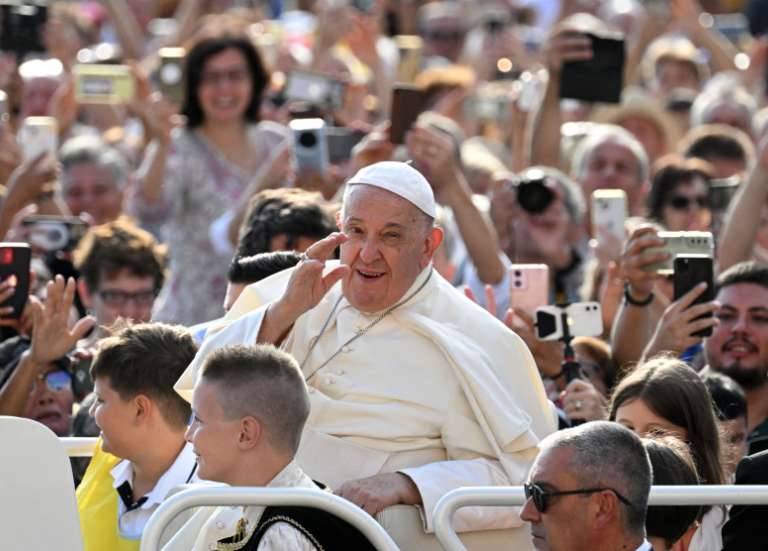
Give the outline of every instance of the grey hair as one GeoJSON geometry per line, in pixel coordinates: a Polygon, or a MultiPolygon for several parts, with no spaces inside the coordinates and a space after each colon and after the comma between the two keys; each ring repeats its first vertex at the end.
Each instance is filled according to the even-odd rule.
{"type": "Polygon", "coordinates": [[[700,94],[695,100],[691,108],[691,126],[695,127],[713,122],[710,118],[713,110],[723,104],[731,105],[740,109],[744,118],[745,128],[751,128],[752,121],[757,109],[757,105],[753,97],[741,87],[734,88],[721,86],[711,90],[707,90],[700,94]]]}
{"type": "Polygon", "coordinates": [[[582,179],[585,175],[588,161],[596,148],[606,143],[613,143],[627,148],[634,156],[638,165],[637,183],[643,183],[649,180],[650,166],[648,156],[640,142],[630,133],[620,126],[611,124],[599,124],[577,145],[573,158],[571,172],[577,179],[582,179]]]}
{"type": "Polygon", "coordinates": [[[594,421],[569,429],[561,430],[550,435],[540,443],[540,449],[571,448],[574,453],[569,465],[569,471],[585,485],[591,487],[606,487],[618,492],[630,502],[623,517],[624,527],[630,534],[644,535],[647,505],[652,479],[652,467],[646,450],[641,440],[634,432],[615,422],[603,421],[594,421]]]}
{"type": "Polygon", "coordinates": [[[128,167],[124,156],[116,149],[110,146],[97,136],[91,135],[82,135],[68,139],[61,147],[58,154],[64,173],[74,165],[85,164],[92,164],[109,171],[119,189],[124,189],[128,175],[128,167]]]}

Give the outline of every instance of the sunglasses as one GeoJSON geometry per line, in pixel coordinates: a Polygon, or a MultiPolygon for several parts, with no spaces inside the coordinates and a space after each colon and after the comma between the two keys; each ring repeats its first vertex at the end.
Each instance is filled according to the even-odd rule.
{"type": "Polygon", "coordinates": [[[631,502],[624,497],[617,491],[610,488],[586,488],[567,491],[546,491],[537,484],[523,484],[524,492],[526,499],[532,500],[534,505],[540,514],[544,514],[549,506],[549,499],[552,497],[570,495],[591,494],[606,491],[612,491],[622,503],[631,506],[631,502]]]}
{"type": "Polygon", "coordinates": [[[671,207],[676,210],[688,210],[693,202],[697,203],[698,207],[703,209],[709,207],[708,196],[701,196],[693,198],[690,198],[682,196],[675,196],[669,199],[668,204],[671,207]]]}
{"type": "MultiPolygon", "coordinates": [[[[56,392],[67,388],[71,388],[72,378],[69,372],[62,370],[57,370],[38,377],[38,380],[44,380],[49,390],[56,392]]],[[[33,394],[36,390],[37,381],[33,382],[32,390],[33,394]]]]}

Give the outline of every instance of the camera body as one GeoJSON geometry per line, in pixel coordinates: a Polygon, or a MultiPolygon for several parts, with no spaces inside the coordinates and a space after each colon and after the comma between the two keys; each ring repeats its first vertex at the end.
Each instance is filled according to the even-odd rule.
{"type": "Polygon", "coordinates": [[[26,230],[28,242],[35,248],[46,252],[67,251],[73,250],[87,230],[87,224],[79,218],[68,216],[55,216],[33,215],[25,218],[22,222],[22,227],[26,230]]]}
{"type": "Polygon", "coordinates": [[[669,274],[674,272],[674,261],[675,257],[683,255],[703,255],[713,258],[714,252],[714,241],[712,233],[708,232],[690,231],[673,232],[667,231],[662,231],[657,234],[666,244],[662,247],[655,247],[647,249],[648,253],[666,252],[670,254],[670,258],[666,261],[644,266],[642,270],[649,271],[656,271],[662,273],[669,274]]]}
{"type": "Polygon", "coordinates": [[[120,65],[80,64],[73,68],[75,79],[75,95],[78,102],[94,104],[120,104],[130,102],[135,95],[135,82],[128,66],[120,65]]]}
{"type": "Polygon", "coordinates": [[[538,340],[553,341],[560,340],[566,337],[589,336],[600,336],[603,331],[603,323],[600,305],[598,302],[577,302],[564,307],[560,306],[545,306],[536,309],[536,328],[538,340]]]}
{"type": "Polygon", "coordinates": [[[289,124],[293,137],[293,147],[295,167],[297,172],[310,172],[324,174],[327,170],[329,163],[329,158],[325,122],[319,118],[310,118],[306,119],[294,119],[289,124]]]}
{"type": "Polygon", "coordinates": [[[302,70],[293,70],[288,75],[283,92],[286,99],[290,102],[305,102],[327,111],[334,111],[343,105],[345,86],[343,82],[324,75],[302,70]]]}
{"type": "Polygon", "coordinates": [[[526,170],[526,177],[516,183],[517,197],[518,204],[526,211],[531,214],[540,214],[546,210],[555,198],[555,194],[547,185],[546,181],[547,175],[542,171],[538,169],[526,170]]]}

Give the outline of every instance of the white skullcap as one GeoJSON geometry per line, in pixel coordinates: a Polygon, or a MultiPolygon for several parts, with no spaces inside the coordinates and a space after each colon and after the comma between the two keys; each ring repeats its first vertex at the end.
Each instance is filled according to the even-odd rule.
{"type": "Polygon", "coordinates": [[[408,164],[402,162],[384,161],[367,166],[358,171],[347,183],[348,189],[357,184],[366,184],[386,190],[407,200],[433,219],[436,217],[436,204],[431,186],[421,173],[408,164]]]}

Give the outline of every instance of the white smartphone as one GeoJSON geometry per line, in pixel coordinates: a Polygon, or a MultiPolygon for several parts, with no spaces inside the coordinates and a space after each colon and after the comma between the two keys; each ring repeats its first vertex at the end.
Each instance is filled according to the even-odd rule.
{"type": "Polygon", "coordinates": [[[670,274],[674,272],[674,259],[678,256],[703,255],[714,259],[714,239],[712,233],[708,232],[692,231],[682,231],[678,232],[668,231],[661,231],[656,235],[665,242],[663,247],[655,247],[646,249],[646,253],[666,252],[671,256],[665,261],[645,266],[641,269],[645,271],[657,271],[663,274],[670,274]]]}
{"type": "Polygon", "coordinates": [[[583,336],[600,336],[603,331],[603,324],[600,304],[596,302],[579,302],[571,304],[564,309],[558,306],[544,306],[536,310],[536,321],[537,339],[542,340],[558,340],[564,337],[564,322],[567,326],[570,337],[583,336]]]}
{"type": "Polygon", "coordinates": [[[321,118],[308,118],[306,119],[295,119],[289,122],[289,126],[292,131],[294,140],[293,147],[295,167],[297,172],[311,172],[324,175],[328,168],[329,160],[328,147],[326,137],[326,124],[321,118]]]}
{"type": "Polygon", "coordinates": [[[509,268],[510,290],[510,307],[523,311],[533,318],[535,314],[536,309],[549,304],[549,267],[544,264],[514,264],[509,268]]]}
{"type": "Polygon", "coordinates": [[[44,153],[49,153],[55,156],[57,151],[58,133],[58,127],[56,119],[52,117],[27,117],[24,121],[18,133],[17,140],[22,151],[24,161],[28,161],[36,158],[44,153]]]}
{"type": "Polygon", "coordinates": [[[614,237],[619,243],[623,243],[626,237],[625,223],[627,215],[627,195],[623,190],[617,189],[602,189],[593,191],[591,202],[591,222],[593,235],[599,243],[606,238],[601,237],[601,231],[608,233],[614,237]]]}

